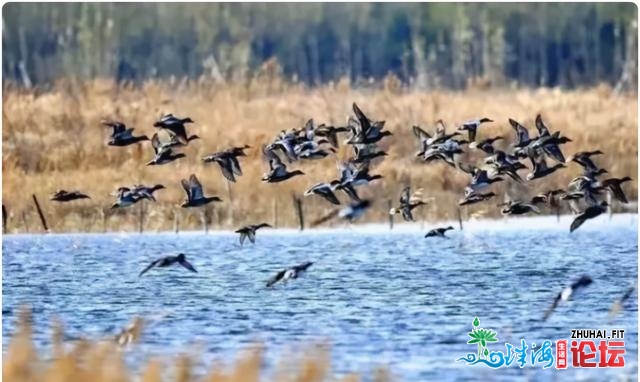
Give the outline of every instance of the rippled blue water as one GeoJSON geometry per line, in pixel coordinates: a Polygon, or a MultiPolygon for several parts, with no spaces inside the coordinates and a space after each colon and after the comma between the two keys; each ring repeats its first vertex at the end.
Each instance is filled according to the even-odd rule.
{"type": "Polygon", "coordinates": [[[604,216],[569,235],[567,219],[557,224],[556,219],[520,220],[497,224],[477,223],[462,231],[449,232],[450,239],[424,238],[419,225],[391,232],[381,228],[307,232],[259,231],[256,244],[241,247],[232,233],[198,234],[15,235],[3,237],[3,337],[11,335],[17,307],[24,302],[34,306],[37,344],[45,349],[49,342],[49,320],[56,314],[63,320],[69,339],[82,335],[98,338],[115,332],[135,315],[166,315],[145,330],[139,351],[130,352],[128,361],[134,366],[147,354],[160,355],[188,349],[195,339],[205,343],[203,362],[234,360],[238,351],[259,339],[267,344],[265,373],[290,350],[326,338],[332,345],[332,367],[335,372],[359,371],[369,375],[376,366],[385,365],[401,380],[563,380],[567,378],[605,381],[622,376],[637,379],[637,294],[628,301],[622,313],[608,322],[607,313],[611,305],[637,277],[637,215],[623,215],[610,220],[604,216]],[[571,369],[563,371],[513,365],[496,371],[480,365],[468,366],[454,360],[477,349],[466,343],[474,316],[480,317],[482,327],[497,330],[499,343],[489,345],[490,350],[503,350],[505,341],[516,344],[523,338],[529,343],[569,338],[571,328],[621,328],[626,330],[626,369],[571,369]],[[547,322],[540,321],[543,313],[563,287],[585,273],[596,281],[572,301],[560,306],[547,322]],[[159,255],[184,252],[200,273],[194,274],[182,268],[155,269],[138,279],[138,272],[159,255]],[[279,269],[308,260],[316,262],[302,278],[268,291],[263,283],[279,269]]]}

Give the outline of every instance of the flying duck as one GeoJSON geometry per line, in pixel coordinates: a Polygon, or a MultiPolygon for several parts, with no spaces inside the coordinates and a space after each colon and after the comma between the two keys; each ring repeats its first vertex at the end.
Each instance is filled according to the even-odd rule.
{"type": "Polygon", "coordinates": [[[339,133],[349,132],[349,128],[345,127],[340,127],[328,126],[321,124],[315,129],[315,134],[319,136],[324,137],[328,140],[333,147],[338,148],[339,146],[337,135],[339,133]]]}
{"type": "Polygon", "coordinates": [[[469,205],[481,202],[489,199],[495,196],[495,193],[491,192],[485,193],[479,193],[471,192],[473,193],[468,194],[463,198],[465,199],[460,200],[458,204],[461,206],[465,205],[469,205]]]}
{"type": "Polygon", "coordinates": [[[486,170],[477,168],[470,166],[466,168],[460,164],[460,168],[464,171],[472,175],[472,178],[469,184],[465,189],[465,195],[468,195],[472,193],[476,193],[481,190],[487,187],[496,182],[505,180],[501,176],[491,177],[489,176],[486,170]]]}
{"type": "Polygon", "coordinates": [[[284,181],[298,175],[304,175],[304,172],[297,170],[290,172],[287,171],[286,167],[280,158],[271,150],[270,150],[265,146],[263,146],[263,151],[265,159],[269,162],[270,172],[263,174],[262,181],[270,183],[275,183],[284,181]]]}
{"type": "Polygon", "coordinates": [[[116,201],[111,207],[111,209],[122,208],[130,206],[136,203],[144,197],[137,193],[126,187],[119,187],[116,193],[116,201]]]}
{"type": "Polygon", "coordinates": [[[357,121],[351,120],[348,127],[351,131],[352,135],[347,141],[348,144],[354,144],[358,143],[363,144],[370,143],[374,143],[379,141],[386,136],[392,135],[392,133],[388,131],[381,131],[384,127],[385,121],[371,121],[354,102],[352,106],[354,113],[357,117],[357,121]]]}
{"type": "Polygon", "coordinates": [[[319,183],[313,186],[304,193],[304,196],[314,195],[314,194],[319,196],[331,203],[336,205],[340,205],[340,202],[333,192],[334,187],[338,186],[340,182],[338,181],[333,181],[330,183],[319,183]]]}
{"type": "Polygon", "coordinates": [[[532,142],[529,136],[528,129],[513,119],[509,118],[509,122],[512,127],[516,132],[516,142],[513,147],[522,148],[528,146],[532,142]]]}
{"type": "Polygon", "coordinates": [[[89,199],[91,198],[87,195],[77,191],[73,191],[69,192],[65,190],[59,190],[52,194],[50,200],[61,202],[66,202],[81,199],[89,199]]]}
{"type": "Polygon", "coordinates": [[[219,202],[223,201],[217,196],[209,197],[204,197],[202,186],[195,174],[191,174],[188,180],[183,178],[181,181],[182,186],[185,191],[187,198],[180,207],[186,208],[193,207],[198,207],[203,206],[211,202],[219,202]]]}
{"type": "Polygon", "coordinates": [[[400,199],[400,203],[399,207],[390,209],[389,214],[393,215],[397,213],[401,213],[404,220],[407,221],[414,221],[412,213],[412,210],[419,206],[428,204],[420,199],[421,189],[416,191],[415,193],[411,194],[410,186],[408,186],[403,189],[400,199]]]}
{"type": "Polygon", "coordinates": [[[314,262],[306,262],[299,265],[294,266],[280,271],[267,282],[266,287],[270,287],[280,281],[286,283],[288,280],[297,278],[311,266],[314,262]]]}
{"type": "Polygon", "coordinates": [[[594,151],[588,151],[578,152],[568,158],[567,157],[567,162],[574,162],[578,164],[588,171],[594,172],[598,171],[598,167],[595,164],[591,158],[591,156],[600,155],[604,153],[598,149],[594,151]]]}
{"type": "Polygon", "coordinates": [[[171,266],[177,263],[192,272],[197,273],[196,269],[186,260],[186,256],[181,253],[176,256],[169,256],[158,259],[152,262],[144,269],[139,273],[139,278],[145,273],[151,269],[155,267],[166,267],[171,266]]]}
{"type": "Polygon", "coordinates": [[[527,180],[531,181],[532,180],[541,178],[549,175],[553,173],[562,168],[567,167],[562,163],[555,163],[552,167],[548,167],[544,155],[541,154],[536,157],[532,156],[536,154],[534,153],[530,158],[533,165],[533,169],[531,173],[527,174],[527,180]]]}
{"type": "Polygon", "coordinates": [[[240,234],[239,240],[241,247],[247,237],[251,243],[255,243],[255,239],[256,231],[261,228],[266,227],[270,227],[272,226],[266,223],[262,223],[257,225],[250,225],[240,228],[234,232],[240,234]]]}
{"type": "Polygon", "coordinates": [[[566,195],[565,191],[561,189],[554,189],[534,196],[531,200],[531,204],[535,205],[540,204],[546,204],[552,207],[557,207],[558,203],[556,197],[557,196],[566,195]]]}
{"type": "Polygon", "coordinates": [[[475,120],[470,120],[465,122],[461,124],[458,130],[461,131],[468,130],[468,137],[470,142],[475,142],[476,132],[478,128],[482,123],[493,122],[491,119],[485,117],[475,120]]]}
{"type": "Polygon", "coordinates": [[[619,179],[617,178],[610,178],[603,181],[601,183],[602,186],[607,188],[617,200],[623,203],[629,203],[621,187],[622,183],[633,180],[627,176],[619,179]]]}
{"type": "Polygon", "coordinates": [[[138,136],[133,136],[133,132],[134,128],[126,128],[125,124],[121,122],[102,122],[102,124],[113,129],[112,133],[108,142],[106,143],[110,146],[116,146],[121,147],[126,146],[140,142],[150,140],[146,135],[138,136]]]}
{"type": "Polygon", "coordinates": [[[245,149],[250,148],[250,146],[246,145],[242,147],[235,147],[216,153],[210,155],[201,159],[205,163],[216,162],[220,167],[222,175],[231,182],[235,182],[235,176],[242,176],[242,171],[237,156],[247,156],[244,152],[245,149]]]}
{"type": "Polygon", "coordinates": [[[485,139],[479,142],[475,141],[474,141],[468,146],[472,149],[476,149],[476,148],[481,150],[488,154],[494,154],[495,150],[493,146],[493,143],[499,140],[505,139],[501,136],[495,136],[497,137],[489,138],[485,139]]]}
{"type": "Polygon", "coordinates": [[[174,154],[171,148],[165,146],[161,143],[157,133],[155,133],[152,138],[152,146],[155,155],[153,159],[146,164],[149,165],[161,165],[169,163],[176,160],[180,158],[183,158],[187,155],[180,153],[174,154]]]}
{"type": "Polygon", "coordinates": [[[574,219],[570,227],[570,232],[572,232],[579,228],[586,220],[595,218],[596,217],[607,211],[607,207],[608,205],[606,201],[602,201],[599,205],[592,205],[588,207],[580,214],[574,219]]]}
{"type": "Polygon", "coordinates": [[[156,184],[155,186],[149,187],[142,185],[134,185],[132,192],[137,194],[142,198],[154,201],[155,203],[156,199],[153,195],[154,192],[158,190],[164,189],[166,188],[164,185],[160,184],[156,184]]]}
{"type": "Polygon", "coordinates": [[[446,237],[445,234],[448,230],[454,230],[453,226],[448,226],[448,227],[432,229],[425,235],[425,238],[430,237],[446,237]]]}
{"type": "Polygon", "coordinates": [[[387,156],[387,153],[385,151],[381,150],[374,144],[354,144],[353,147],[355,156],[352,159],[353,163],[357,163],[358,164],[363,163],[367,163],[376,158],[383,156],[387,156]]]}
{"type": "Polygon", "coordinates": [[[187,144],[188,140],[185,127],[185,124],[195,122],[189,118],[177,118],[171,114],[167,114],[158,121],[154,123],[154,127],[167,130],[173,137],[183,144],[187,144]]]}
{"type": "Polygon", "coordinates": [[[505,207],[500,211],[504,215],[522,215],[531,212],[538,214],[540,214],[539,209],[535,206],[531,204],[520,201],[509,201],[500,205],[505,207]]]}
{"type": "Polygon", "coordinates": [[[578,280],[573,283],[568,287],[564,288],[555,298],[553,303],[544,313],[543,317],[543,321],[546,321],[553,312],[557,307],[561,301],[566,301],[570,299],[574,292],[578,290],[586,287],[594,281],[587,275],[582,275],[578,280]]]}

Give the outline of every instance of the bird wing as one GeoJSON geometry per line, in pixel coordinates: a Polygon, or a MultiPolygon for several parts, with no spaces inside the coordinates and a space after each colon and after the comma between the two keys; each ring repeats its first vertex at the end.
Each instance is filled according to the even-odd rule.
{"type": "Polygon", "coordinates": [[[171,124],[166,127],[166,128],[180,143],[185,144],[189,141],[187,141],[185,126],[181,122],[179,123],[171,124]]]}
{"type": "Polygon", "coordinates": [[[255,237],[256,233],[255,230],[250,230],[247,232],[247,236],[251,243],[255,243],[255,237]]]}
{"type": "Polygon", "coordinates": [[[406,186],[403,190],[401,194],[400,200],[400,204],[405,204],[409,203],[410,195],[411,197],[410,190],[410,186],[406,186]]]}
{"type": "Polygon", "coordinates": [[[623,203],[628,203],[628,201],[619,183],[613,182],[606,180],[603,183],[613,194],[616,199],[623,203]]]}
{"type": "Polygon", "coordinates": [[[548,128],[546,126],[542,120],[541,116],[539,113],[536,117],[535,122],[536,129],[538,130],[539,136],[546,136],[550,135],[548,128]]]}
{"type": "Polygon", "coordinates": [[[520,124],[516,121],[510,118],[509,117],[509,122],[516,132],[518,140],[518,143],[521,143],[529,141],[529,134],[527,128],[520,124]]]}
{"type": "Polygon", "coordinates": [[[191,263],[190,263],[185,259],[186,260],[179,261],[179,264],[185,268],[192,272],[197,273],[196,269],[193,267],[191,263]]]}
{"type": "Polygon", "coordinates": [[[157,133],[154,133],[154,135],[152,137],[151,143],[155,154],[158,155],[158,153],[162,145],[160,141],[159,137],[157,133]]]}
{"type": "Polygon", "coordinates": [[[406,221],[414,221],[411,210],[410,208],[402,208],[401,210],[403,219],[406,221]]]}
{"type": "Polygon", "coordinates": [[[236,156],[230,156],[229,159],[228,158],[231,168],[232,172],[236,175],[240,176],[243,175],[240,165],[240,164],[236,156]]]}
{"type": "Polygon", "coordinates": [[[195,199],[201,199],[204,197],[201,183],[200,183],[195,174],[192,174],[189,179],[189,184],[191,192],[192,198],[195,199]]]}
{"type": "Polygon", "coordinates": [[[370,121],[357,105],[354,101],[353,106],[353,110],[357,118],[363,133],[366,137],[366,135],[371,126],[370,125],[370,121]]]}
{"type": "Polygon", "coordinates": [[[216,161],[218,164],[220,168],[222,175],[228,180],[232,182],[236,182],[234,174],[231,168],[232,168],[232,165],[229,157],[224,159],[221,159],[216,161]]]}
{"type": "Polygon", "coordinates": [[[352,200],[356,201],[360,201],[360,199],[354,187],[349,183],[341,186],[341,188],[352,200]]]}
{"type": "Polygon", "coordinates": [[[305,271],[314,263],[312,262],[306,262],[299,265],[294,266],[293,268],[296,272],[300,272],[305,271]]]}
{"type": "Polygon", "coordinates": [[[157,259],[152,262],[145,268],[139,273],[139,277],[140,277],[145,273],[151,269],[159,264],[163,259],[157,259]]]}
{"type": "Polygon", "coordinates": [[[546,321],[556,308],[561,300],[562,294],[563,293],[558,293],[558,294],[554,300],[554,301],[550,307],[545,311],[543,317],[543,321],[546,321]]]}
{"type": "Polygon", "coordinates": [[[554,159],[562,163],[565,163],[565,158],[561,150],[557,144],[547,144],[549,145],[544,145],[542,148],[544,152],[554,159]]]}
{"type": "Polygon", "coordinates": [[[192,197],[190,185],[188,181],[189,180],[183,179],[181,180],[181,184],[186,193],[188,201],[192,201],[192,197]]]}
{"type": "Polygon", "coordinates": [[[579,228],[585,221],[589,218],[587,212],[589,209],[588,207],[584,212],[578,215],[573,221],[570,227],[570,232],[572,232],[579,228]]]}
{"type": "Polygon", "coordinates": [[[270,287],[276,283],[283,278],[285,273],[286,273],[286,269],[281,271],[280,271],[267,282],[266,287],[270,287]]]}

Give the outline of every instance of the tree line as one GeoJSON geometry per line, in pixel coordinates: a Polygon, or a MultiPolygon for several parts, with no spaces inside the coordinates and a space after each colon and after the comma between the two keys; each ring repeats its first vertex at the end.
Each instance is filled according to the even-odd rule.
{"type": "Polygon", "coordinates": [[[346,77],[355,82],[383,78],[391,72],[404,83],[421,88],[442,87],[460,89],[475,81],[498,86],[560,86],[570,88],[604,83],[634,87],[637,83],[637,7],[631,3],[427,3],[207,3],[8,3],[3,8],[3,81],[29,86],[53,83],[58,78],[70,76],[81,78],[112,77],[120,81],[139,81],[152,78],[209,76],[219,81],[248,79],[266,60],[277,59],[278,67],[286,78],[314,85],[346,77]]]}

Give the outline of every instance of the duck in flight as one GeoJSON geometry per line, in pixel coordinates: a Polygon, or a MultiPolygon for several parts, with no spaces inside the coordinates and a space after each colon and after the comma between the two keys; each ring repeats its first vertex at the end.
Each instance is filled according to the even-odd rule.
{"type": "Polygon", "coordinates": [[[188,180],[183,178],[181,181],[182,186],[185,191],[187,198],[181,206],[182,208],[197,207],[203,206],[212,202],[219,202],[223,201],[217,196],[209,197],[204,197],[202,186],[195,174],[191,174],[188,180]]]}
{"type": "Polygon", "coordinates": [[[278,156],[278,155],[271,150],[264,146],[263,147],[263,151],[265,159],[269,162],[270,172],[263,174],[262,181],[270,183],[275,183],[284,181],[298,175],[304,175],[304,172],[297,170],[290,172],[287,171],[286,166],[278,156]]]}
{"type": "Polygon", "coordinates": [[[137,143],[143,141],[148,141],[149,139],[146,135],[138,136],[133,136],[133,132],[134,128],[127,128],[125,124],[121,122],[113,121],[115,122],[102,122],[102,124],[113,129],[110,139],[107,143],[110,146],[117,146],[122,147],[137,143]]]}
{"type": "Polygon", "coordinates": [[[129,187],[119,187],[116,192],[115,197],[116,195],[116,203],[112,204],[111,209],[122,208],[130,206],[136,203],[145,197],[136,192],[133,192],[129,187]]]}
{"type": "Polygon", "coordinates": [[[175,264],[178,264],[192,272],[197,273],[196,269],[186,260],[186,256],[181,253],[176,256],[169,256],[158,259],[152,262],[144,269],[140,272],[139,277],[141,276],[151,269],[155,267],[159,267],[161,268],[171,266],[175,264]]]}
{"type": "Polygon", "coordinates": [[[238,158],[238,156],[246,156],[243,150],[250,148],[250,146],[246,145],[242,147],[235,147],[219,152],[207,156],[201,159],[205,163],[216,162],[220,167],[222,175],[228,180],[232,182],[236,181],[236,176],[241,176],[242,172],[238,158]]]}
{"type": "Polygon", "coordinates": [[[607,210],[608,204],[606,201],[602,201],[599,205],[592,205],[588,207],[574,219],[570,227],[570,232],[573,232],[586,222],[587,220],[592,219],[606,212],[607,210]]]}
{"type": "Polygon", "coordinates": [[[154,123],[154,127],[167,130],[170,134],[175,139],[182,144],[187,144],[189,140],[186,133],[185,124],[195,122],[190,118],[177,118],[171,114],[167,114],[158,121],[154,123]]]}
{"type": "Polygon", "coordinates": [[[583,275],[576,281],[569,286],[565,288],[557,295],[552,304],[544,313],[543,317],[543,321],[547,320],[557,307],[561,301],[565,301],[569,300],[576,291],[584,288],[591,284],[594,281],[587,275],[583,275]]]}
{"type": "Polygon", "coordinates": [[[407,221],[414,221],[413,217],[412,212],[415,208],[427,204],[427,203],[420,199],[421,191],[421,188],[412,194],[410,186],[408,186],[403,189],[400,199],[400,203],[399,207],[390,209],[389,214],[393,215],[397,213],[401,213],[404,220],[407,221]]]}
{"type": "Polygon", "coordinates": [[[468,205],[469,205],[481,202],[489,199],[495,196],[495,193],[491,192],[485,193],[478,193],[472,192],[472,193],[465,195],[465,197],[457,203],[461,206],[468,205]]]}
{"type": "Polygon", "coordinates": [[[467,131],[468,133],[469,142],[474,142],[475,140],[477,130],[480,126],[480,125],[484,123],[492,122],[494,121],[488,118],[484,117],[479,119],[466,121],[467,122],[462,123],[458,129],[458,131],[467,131]]]}
{"type": "Polygon", "coordinates": [[[426,238],[429,237],[439,237],[446,238],[445,233],[449,230],[453,230],[455,229],[451,226],[447,226],[449,227],[438,228],[430,230],[424,237],[426,238]]]}
{"type": "Polygon", "coordinates": [[[341,204],[333,191],[335,187],[341,183],[337,180],[330,183],[319,183],[313,186],[304,193],[304,196],[317,195],[321,197],[331,203],[337,205],[341,204]]]}
{"type": "Polygon", "coordinates": [[[156,132],[153,136],[151,141],[154,152],[154,158],[146,164],[149,165],[161,165],[169,163],[181,158],[184,158],[186,155],[182,153],[178,153],[174,154],[173,150],[169,147],[161,143],[157,133],[156,132]]]}
{"type": "Polygon", "coordinates": [[[69,192],[65,190],[58,190],[51,196],[50,200],[61,202],[67,202],[80,199],[90,199],[89,196],[78,191],[73,191],[69,192]]]}
{"type": "Polygon", "coordinates": [[[134,185],[132,192],[138,194],[142,198],[150,200],[155,202],[156,200],[153,194],[157,191],[166,188],[163,184],[157,184],[151,187],[150,187],[142,185],[134,185]]]}
{"type": "Polygon", "coordinates": [[[234,232],[240,234],[239,240],[241,247],[244,242],[247,237],[251,243],[255,243],[256,231],[261,228],[268,227],[273,227],[266,223],[262,223],[255,225],[250,225],[240,228],[234,232]]]}
{"type": "Polygon", "coordinates": [[[633,180],[628,176],[623,178],[617,179],[619,178],[610,178],[605,180],[600,183],[604,187],[619,201],[626,204],[628,202],[627,198],[622,189],[621,186],[622,183],[633,180]]]}
{"type": "Polygon", "coordinates": [[[307,270],[314,262],[306,262],[299,265],[294,266],[280,271],[267,282],[266,287],[270,287],[279,282],[285,282],[285,283],[289,280],[298,278],[301,274],[307,270]]]}
{"type": "Polygon", "coordinates": [[[500,211],[504,215],[521,215],[526,214],[532,212],[540,215],[540,211],[535,205],[521,201],[508,201],[499,205],[505,207],[500,211]]]}

